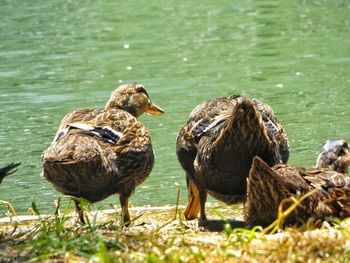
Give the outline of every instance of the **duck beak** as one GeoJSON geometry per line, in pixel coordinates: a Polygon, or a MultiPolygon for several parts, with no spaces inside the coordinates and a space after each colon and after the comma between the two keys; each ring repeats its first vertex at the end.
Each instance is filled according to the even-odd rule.
{"type": "Polygon", "coordinates": [[[146,108],[144,112],[146,113],[159,115],[160,114],[164,114],[164,113],[163,109],[162,109],[153,103],[151,101],[148,106],[148,108],[146,108]]]}

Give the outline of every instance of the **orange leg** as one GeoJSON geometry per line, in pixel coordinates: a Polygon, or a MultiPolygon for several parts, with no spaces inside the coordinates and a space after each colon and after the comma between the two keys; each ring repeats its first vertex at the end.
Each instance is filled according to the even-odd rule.
{"type": "Polygon", "coordinates": [[[188,182],[188,202],[186,208],[184,212],[184,215],[187,220],[192,220],[196,219],[200,211],[199,192],[197,187],[190,179],[186,178],[188,182]]]}

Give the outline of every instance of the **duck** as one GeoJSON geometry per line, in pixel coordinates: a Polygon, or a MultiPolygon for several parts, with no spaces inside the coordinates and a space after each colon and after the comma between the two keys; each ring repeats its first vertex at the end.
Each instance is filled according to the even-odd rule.
{"type": "Polygon", "coordinates": [[[287,226],[291,225],[300,226],[304,224],[310,219],[314,222],[323,222],[329,218],[336,217],[342,219],[350,216],[350,178],[346,175],[350,162],[350,156],[349,147],[346,141],[342,140],[328,140],[324,145],[317,159],[315,168],[304,168],[281,164],[271,167],[263,160],[259,156],[254,157],[253,163],[247,179],[247,192],[244,204],[244,218],[246,223],[251,226],[259,225],[265,227],[271,225],[277,218],[281,202],[284,211],[293,204],[292,199],[296,200],[300,197],[300,204],[284,220],[282,226],[287,226]]]}
{"type": "Polygon", "coordinates": [[[42,154],[42,176],[46,179],[61,193],[73,197],[80,222],[85,224],[84,215],[79,200],[82,198],[92,203],[100,201],[114,194],[119,194],[119,199],[122,210],[122,222],[127,226],[130,222],[130,215],[128,209],[128,201],[135,188],[143,182],[150,174],[154,164],[154,154],[150,135],[146,128],[137,118],[144,113],[160,115],[164,113],[163,109],[152,102],[144,86],[138,82],[118,86],[112,93],[104,108],[98,109],[79,109],[67,114],[63,119],[51,144],[42,154]]]}
{"type": "Polygon", "coordinates": [[[0,184],[4,178],[5,177],[17,171],[17,169],[16,169],[21,163],[19,162],[17,163],[11,163],[1,168],[0,169],[0,184]]]}
{"type": "Polygon", "coordinates": [[[338,172],[346,174],[348,172],[349,162],[349,148],[348,144],[345,140],[341,139],[334,139],[332,140],[328,140],[324,143],[320,152],[317,158],[315,168],[328,168],[338,172]]]}
{"type": "Polygon", "coordinates": [[[176,150],[178,161],[185,172],[188,191],[188,201],[183,215],[188,220],[198,219],[199,225],[206,225],[208,221],[205,212],[205,205],[208,193],[215,198],[228,204],[232,204],[243,201],[246,191],[246,181],[254,156],[259,156],[271,166],[280,163],[287,163],[289,155],[289,147],[288,138],[283,127],[278,121],[271,107],[267,104],[254,98],[238,95],[226,97],[221,97],[205,101],[194,108],[185,124],[181,127],[176,140],[176,150]]]}

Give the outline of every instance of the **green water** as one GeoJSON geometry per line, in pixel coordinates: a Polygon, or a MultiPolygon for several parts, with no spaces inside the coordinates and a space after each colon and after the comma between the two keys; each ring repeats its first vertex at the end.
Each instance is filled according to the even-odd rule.
{"type": "MultiPolygon", "coordinates": [[[[180,126],[185,122],[190,111],[203,100],[218,96],[241,94],[255,97],[270,104],[289,135],[291,150],[290,164],[312,166],[323,142],[328,138],[344,138],[350,140],[350,73],[350,1],[304,1],[232,1],[226,0],[206,1],[24,1],[0,0],[0,148],[2,165],[15,161],[23,162],[18,171],[4,180],[0,187],[0,199],[10,201],[18,212],[24,212],[34,200],[41,211],[53,211],[53,199],[59,195],[51,185],[40,177],[42,151],[49,145],[63,116],[74,109],[103,107],[113,89],[121,83],[137,81],[145,85],[152,99],[167,112],[162,116],[142,116],[141,120],[148,128],[152,136],[156,157],[155,167],[149,179],[138,188],[130,201],[137,206],[174,204],[176,199],[175,181],[181,185],[181,203],[185,205],[186,195],[184,174],[177,162],[175,151],[175,139],[180,126]]],[[[117,202],[116,197],[111,197],[96,206],[106,207],[117,202]]]]}

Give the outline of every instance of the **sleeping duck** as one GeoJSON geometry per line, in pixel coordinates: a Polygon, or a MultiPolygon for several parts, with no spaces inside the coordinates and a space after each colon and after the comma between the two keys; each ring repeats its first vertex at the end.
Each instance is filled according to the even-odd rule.
{"type": "Polygon", "coordinates": [[[266,104],[258,100],[242,96],[229,96],[206,101],[195,108],[191,113],[187,122],[180,130],[177,138],[176,149],[178,160],[185,171],[188,190],[188,203],[183,215],[188,220],[196,219],[200,212],[199,225],[205,225],[207,220],[205,212],[205,204],[208,193],[214,197],[226,203],[234,203],[243,199],[246,192],[246,179],[254,156],[259,156],[271,166],[287,162],[289,154],[288,140],[283,128],[278,122],[271,108],[266,104]]]}
{"type": "MultiPolygon", "coordinates": [[[[154,163],[154,155],[150,136],[144,125],[136,119],[143,113],[156,114],[161,114],[165,112],[153,103],[143,85],[136,83],[119,86],[112,94],[104,109],[80,109],[67,114],[62,121],[56,135],[48,149],[44,151],[42,156],[43,166],[42,174],[56,189],[64,194],[94,202],[100,201],[113,194],[118,193],[123,213],[122,220],[126,223],[130,221],[128,209],[128,199],[138,185],[142,183],[149,175],[154,163]]],[[[85,222],[78,200],[74,200],[79,214],[80,221],[85,222]]]]}
{"type": "Polygon", "coordinates": [[[2,182],[3,178],[17,171],[16,167],[20,165],[22,163],[12,163],[2,168],[0,168],[0,183],[2,182]]]}
{"type": "Polygon", "coordinates": [[[319,155],[316,168],[308,169],[295,167],[287,165],[277,165],[271,168],[268,164],[259,157],[255,157],[247,181],[248,181],[247,192],[244,208],[245,221],[251,226],[256,225],[267,226],[276,220],[279,206],[282,200],[287,203],[282,207],[284,210],[294,202],[290,199],[298,194],[304,199],[292,213],[288,215],[285,221],[285,225],[301,225],[311,218],[315,220],[325,220],[329,217],[345,218],[350,216],[350,178],[345,174],[350,164],[350,156],[348,144],[342,140],[331,140],[326,142],[319,155]]]}

